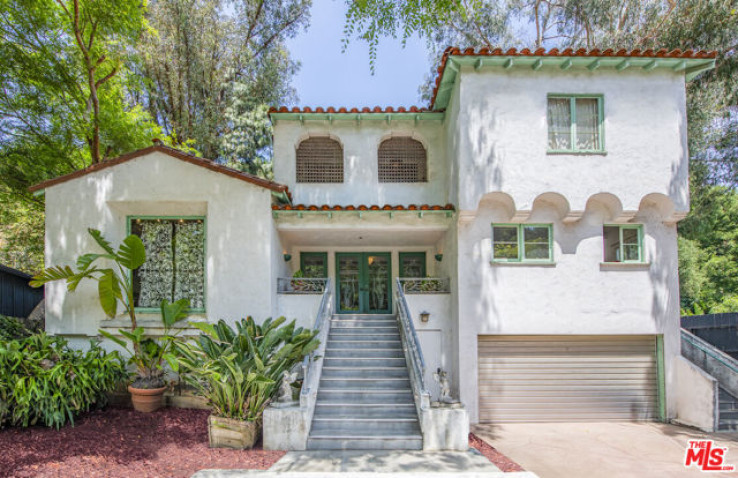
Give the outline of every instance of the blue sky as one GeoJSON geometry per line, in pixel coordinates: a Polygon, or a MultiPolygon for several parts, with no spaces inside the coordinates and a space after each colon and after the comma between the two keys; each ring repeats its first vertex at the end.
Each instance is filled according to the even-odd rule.
{"type": "Polygon", "coordinates": [[[293,86],[297,92],[299,106],[348,106],[427,106],[419,100],[418,88],[431,68],[424,40],[410,38],[403,49],[400,39],[385,39],[380,43],[374,76],[371,74],[367,43],[353,39],[346,50],[342,53],[342,43],[345,12],[345,2],[341,0],[313,0],[309,29],[286,43],[292,58],[301,63],[301,68],[293,80],[293,86]]]}

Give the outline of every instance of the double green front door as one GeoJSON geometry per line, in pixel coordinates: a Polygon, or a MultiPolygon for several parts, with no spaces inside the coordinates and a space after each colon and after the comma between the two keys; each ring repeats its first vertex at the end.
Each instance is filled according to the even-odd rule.
{"type": "Polygon", "coordinates": [[[390,253],[336,253],[337,287],[337,308],[339,313],[355,313],[374,314],[391,313],[391,258],[390,253]]]}

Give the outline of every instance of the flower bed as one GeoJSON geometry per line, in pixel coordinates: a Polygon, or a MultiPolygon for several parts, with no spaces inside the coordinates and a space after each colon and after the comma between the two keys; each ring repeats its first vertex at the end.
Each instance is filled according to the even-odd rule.
{"type": "Polygon", "coordinates": [[[498,451],[486,442],[471,432],[469,435],[469,446],[476,449],[503,472],[520,472],[525,471],[522,467],[498,451]]]}
{"type": "Polygon", "coordinates": [[[209,449],[208,445],[207,424],[209,410],[178,409],[168,408],[149,414],[141,414],[129,409],[112,409],[92,412],[75,421],[76,427],[67,426],[58,431],[46,427],[15,428],[0,430],[0,476],[17,477],[140,477],[189,477],[198,470],[211,468],[228,469],[267,469],[284,455],[284,451],[265,451],[258,446],[250,450],[209,449]]]}

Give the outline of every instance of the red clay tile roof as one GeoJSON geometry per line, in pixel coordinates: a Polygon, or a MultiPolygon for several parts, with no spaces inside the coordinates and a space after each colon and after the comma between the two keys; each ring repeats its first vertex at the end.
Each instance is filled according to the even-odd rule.
{"type": "Polygon", "coordinates": [[[407,206],[401,205],[391,206],[393,205],[385,205],[381,206],[377,205],[357,205],[359,206],[349,205],[344,206],[340,205],[329,206],[331,205],[309,205],[299,204],[295,205],[283,204],[276,204],[272,205],[272,210],[293,211],[426,211],[430,210],[437,211],[441,210],[448,211],[454,211],[455,207],[451,204],[441,205],[430,205],[426,204],[420,205],[411,204],[407,206]]]}
{"type": "Polygon", "coordinates": [[[247,182],[278,192],[283,192],[289,195],[288,186],[271,181],[215,163],[210,160],[193,155],[159,144],[155,145],[125,154],[116,158],[104,161],[66,175],[44,181],[28,188],[30,192],[36,192],[58,184],[121,164],[130,160],[144,156],[153,152],[160,152],[180,160],[247,182]]]}
{"type": "Polygon", "coordinates": [[[285,106],[271,107],[268,113],[302,113],[343,114],[350,113],[354,114],[359,113],[418,113],[429,112],[428,108],[415,106],[405,107],[396,107],[387,106],[383,108],[379,106],[358,108],[356,107],[349,108],[345,107],[340,107],[336,108],[331,106],[326,108],[320,107],[313,109],[310,107],[295,107],[289,108],[285,106]]]}
{"type": "Polygon", "coordinates": [[[717,57],[717,51],[670,50],[664,49],[655,50],[651,49],[641,50],[637,49],[631,50],[621,49],[617,50],[613,49],[588,49],[582,48],[576,49],[568,48],[561,50],[555,48],[548,50],[541,48],[533,50],[526,48],[519,50],[513,48],[505,50],[498,48],[490,49],[485,47],[477,50],[473,48],[462,49],[455,47],[448,47],[444,52],[435,82],[435,86],[430,104],[432,109],[434,105],[443,74],[449,57],[454,56],[475,56],[544,57],[613,57],[691,59],[708,59],[717,57]]]}

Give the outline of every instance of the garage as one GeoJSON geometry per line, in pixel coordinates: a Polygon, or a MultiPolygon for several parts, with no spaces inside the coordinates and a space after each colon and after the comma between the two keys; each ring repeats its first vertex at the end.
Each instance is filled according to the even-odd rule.
{"type": "Polygon", "coordinates": [[[656,336],[478,336],[479,419],[481,423],[574,421],[649,420],[658,418],[659,379],[656,336]]]}

